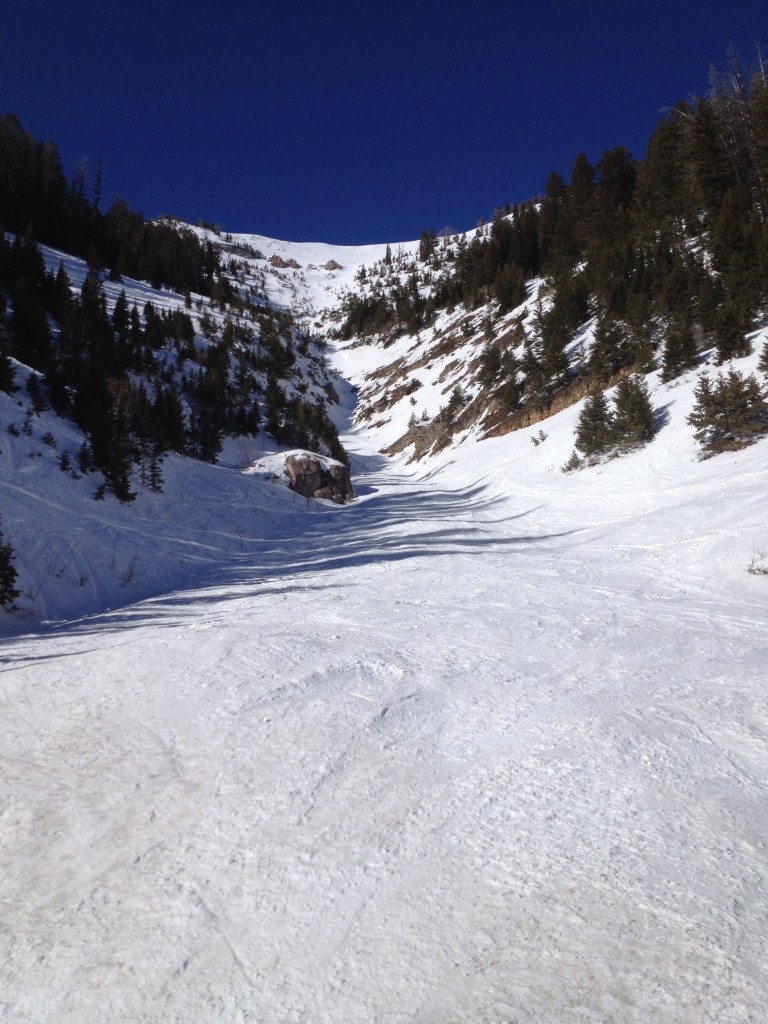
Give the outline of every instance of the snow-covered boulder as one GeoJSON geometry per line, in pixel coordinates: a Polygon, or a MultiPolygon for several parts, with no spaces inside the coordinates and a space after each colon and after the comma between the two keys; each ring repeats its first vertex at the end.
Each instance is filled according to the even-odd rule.
{"type": "Polygon", "coordinates": [[[353,499],[353,492],[349,469],[342,463],[330,457],[300,449],[265,455],[250,466],[244,473],[262,476],[271,481],[280,481],[292,491],[307,498],[325,499],[344,505],[353,499]]]}
{"type": "Polygon", "coordinates": [[[338,461],[306,452],[301,452],[287,455],[285,461],[285,472],[288,479],[288,486],[297,493],[309,498],[324,498],[339,504],[344,504],[351,500],[353,496],[349,469],[338,461]]]}

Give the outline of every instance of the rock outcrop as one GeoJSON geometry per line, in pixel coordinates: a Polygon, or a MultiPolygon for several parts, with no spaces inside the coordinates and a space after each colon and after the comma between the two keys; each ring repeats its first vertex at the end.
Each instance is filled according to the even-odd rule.
{"type": "Polygon", "coordinates": [[[290,489],[307,498],[320,498],[330,500],[338,504],[344,504],[352,500],[353,494],[349,469],[339,462],[314,456],[309,452],[285,456],[285,471],[290,489]]]}
{"type": "Polygon", "coordinates": [[[296,260],[292,258],[287,261],[277,254],[275,254],[269,258],[268,262],[274,267],[278,269],[285,269],[289,268],[296,269],[301,269],[300,265],[296,260]]]}

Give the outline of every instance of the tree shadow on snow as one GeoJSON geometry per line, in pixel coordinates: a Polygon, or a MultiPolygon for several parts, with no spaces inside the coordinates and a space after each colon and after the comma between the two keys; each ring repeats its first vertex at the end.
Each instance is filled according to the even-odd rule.
{"type": "MultiPolygon", "coordinates": [[[[243,553],[218,565],[202,565],[188,576],[184,588],[165,595],[136,594],[132,604],[67,623],[54,623],[26,634],[26,638],[44,633],[52,637],[136,628],[150,624],[164,628],[184,628],[201,621],[201,609],[208,607],[216,625],[216,606],[245,599],[281,601],[292,593],[316,591],[320,602],[330,592],[353,584],[336,574],[340,570],[418,562],[426,569],[429,561],[451,555],[480,557],[484,554],[517,553],[536,546],[546,546],[579,530],[544,534],[522,529],[522,521],[540,505],[512,515],[503,514],[509,499],[490,493],[482,483],[452,491],[423,486],[409,477],[398,480],[387,474],[383,488],[376,490],[376,471],[387,461],[378,456],[356,456],[360,469],[374,478],[364,499],[343,507],[317,503],[311,515],[291,519],[291,531],[283,535],[246,539],[243,553]],[[508,532],[504,524],[516,525],[508,532]]],[[[25,661],[22,635],[5,648],[18,648],[18,662],[25,661]]]]}

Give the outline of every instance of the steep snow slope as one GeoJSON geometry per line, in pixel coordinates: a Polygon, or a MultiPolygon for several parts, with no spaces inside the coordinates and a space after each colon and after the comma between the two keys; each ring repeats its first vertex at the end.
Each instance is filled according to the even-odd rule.
{"type": "MultiPolygon", "coordinates": [[[[267,479],[239,475],[235,451],[219,468],[173,463],[166,486],[175,513],[163,532],[145,508],[133,525],[131,550],[170,591],[145,602],[4,642],[0,690],[2,789],[0,793],[0,1015],[9,1022],[241,1022],[485,1024],[759,1024],[768,1000],[768,849],[768,714],[765,707],[767,578],[746,573],[754,552],[768,546],[765,510],[765,443],[701,463],[687,423],[696,374],[667,385],[651,380],[662,430],[648,448],[577,474],[559,472],[572,448],[578,405],[551,418],[537,447],[527,430],[481,443],[471,431],[426,464],[384,459],[377,451],[397,425],[362,423],[347,432],[358,497],[350,507],[307,506],[267,479]]],[[[372,346],[339,350],[335,362],[360,387],[380,354],[372,346]]]]}
{"type": "MultiPolygon", "coordinates": [[[[286,516],[285,501],[297,503],[295,496],[275,501],[275,489],[267,482],[241,476],[241,471],[278,446],[266,435],[227,440],[216,467],[171,454],[163,463],[163,494],[153,494],[134,472],[135,501],[124,506],[108,493],[103,501],[93,501],[101,476],[83,476],[77,470],[77,454],[84,437],[71,421],[59,418],[49,408],[34,413],[26,387],[30,369],[17,364],[14,395],[0,391],[0,508],[3,532],[14,548],[19,579],[19,614],[12,616],[0,611],[0,636],[35,628],[43,621],[70,618],[117,606],[189,583],[223,560],[236,560],[271,537],[271,521],[286,516]],[[69,458],[69,471],[60,470],[61,456],[69,458]]],[[[328,368],[325,354],[309,346],[295,352],[296,372],[281,384],[288,395],[299,394],[313,401],[326,399],[327,390],[333,390],[344,409],[330,408],[339,423],[345,423],[353,397],[349,385],[328,368]]],[[[101,283],[110,312],[122,291],[140,311],[150,301],[158,311],[185,310],[185,297],[170,291],[154,289],[144,282],[126,279],[101,283]]],[[[62,264],[74,289],[80,289],[89,269],[84,261],[47,247],[40,247],[47,267],[55,272],[62,264]]],[[[197,328],[196,345],[203,349],[211,343],[198,332],[202,312],[220,326],[227,315],[203,296],[194,296],[189,312],[197,328]]],[[[174,380],[180,375],[175,351],[159,352],[174,380]]],[[[257,373],[263,386],[267,375],[257,373]]],[[[250,325],[258,338],[258,325],[250,325]]]]}

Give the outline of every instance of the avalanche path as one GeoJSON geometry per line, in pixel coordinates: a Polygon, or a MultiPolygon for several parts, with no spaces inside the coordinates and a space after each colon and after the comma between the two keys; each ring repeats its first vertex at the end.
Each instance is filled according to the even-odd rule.
{"type": "MultiPolygon", "coordinates": [[[[358,499],[350,508],[308,511],[301,532],[269,541],[250,569],[241,564],[200,589],[180,592],[6,643],[0,690],[0,1018],[32,1024],[241,1022],[315,1024],[605,1024],[759,1024],[768,1004],[767,890],[768,782],[764,609],[715,579],[666,531],[671,518],[648,501],[629,523],[621,498],[560,508],[545,493],[509,495],[491,470],[418,478],[368,452],[356,456],[358,499]]],[[[693,502],[680,512],[691,526],[701,509],[693,502]]],[[[717,509],[708,509],[708,524],[718,531],[717,509]]]]}

